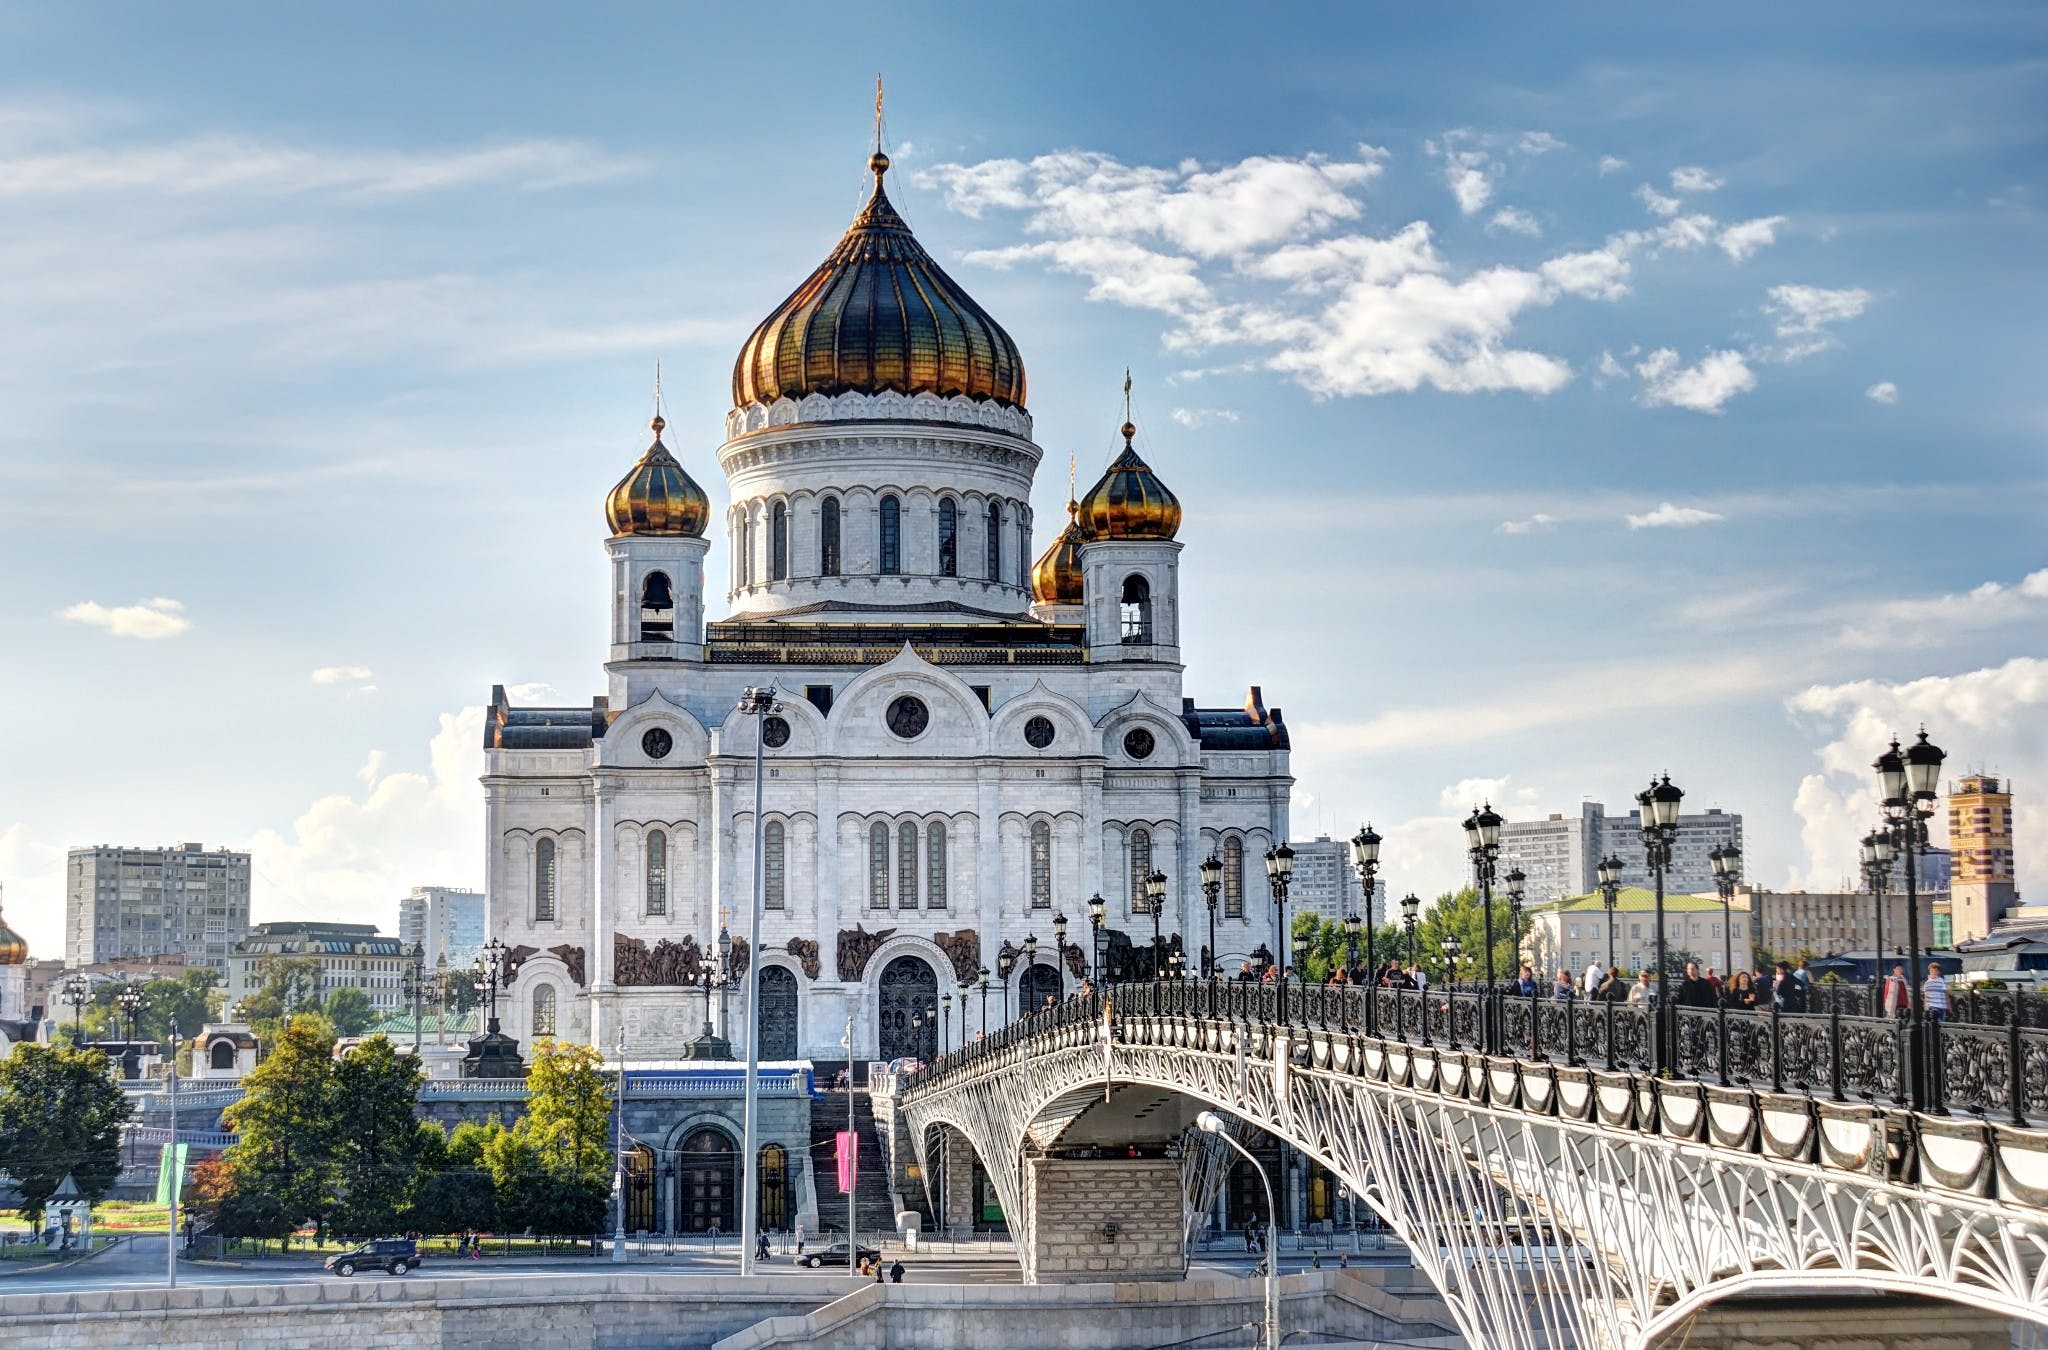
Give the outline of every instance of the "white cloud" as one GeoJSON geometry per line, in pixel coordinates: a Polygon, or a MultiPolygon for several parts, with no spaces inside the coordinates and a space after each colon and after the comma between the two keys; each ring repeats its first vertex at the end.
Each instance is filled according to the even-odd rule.
{"type": "Polygon", "coordinates": [[[1674,191],[1690,193],[1712,192],[1723,186],[1723,181],[1713,176],[1704,168],[1697,166],[1685,166],[1670,171],[1670,182],[1674,191]]]}
{"type": "Polygon", "coordinates": [[[1656,350],[1636,366],[1636,374],[1645,382],[1641,400],[1645,406],[1669,406],[1718,415],[1728,400],[1755,387],[1755,377],[1742,353],[1731,350],[1713,351],[1691,367],[1683,366],[1675,350],[1665,348],[1656,350]]]}
{"type": "Polygon", "coordinates": [[[324,686],[339,686],[344,688],[349,697],[366,697],[377,692],[373,671],[367,667],[357,666],[330,666],[316,669],[310,674],[313,684],[324,686]]]}
{"type": "Polygon", "coordinates": [[[1598,163],[1598,171],[1602,178],[1625,169],[1629,166],[1626,160],[1611,154],[1602,156],[1598,163]]]}
{"type": "Polygon", "coordinates": [[[1623,252],[1613,247],[1596,250],[1560,255],[1546,261],[1540,269],[1544,279],[1561,292],[1586,298],[1616,300],[1628,293],[1631,266],[1623,252]]]}
{"type": "Polygon", "coordinates": [[[1650,512],[1627,515],[1626,522],[1630,530],[1686,527],[1725,520],[1724,515],[1696,507],[1680,507],[1666,500],[1650,512]]]}
{"type": "Polygon", "coordinates": [[[1535,156],[1565,148],[1567,143],[1553,134],[1546,131],[1537,130],[1524,133],[1516,143],[1516,148],[1520,153],[1535,156]]]}
{"type": "Polygon", "coordinates": [[[1678,251],[1688,251],[1706,246],[1713,238],[1717,223],[1710,215],[1693,213],[1672,218],[1656,232],[1656,241],[1661,247],[1678,251]]]}
{"type": "Polygon", "coordinates": [[[1851,648],[1880,649],[1939,645],[1962,633],[2048,618],[2048,567],[2029,574],[2016,583],[1986,582],[1968,591],[1932,597],[1886,602],[1865,613],[1841,632],[1838,641],[1851,648]]]}
{"type": "Polygon", "coordinates": [[[1190,429],[1199,429],[1210,425],[1236,423],[1241,419],[1235,410],[1224,409],[1175,407],[1170,413],[1171,421],[1190,429]]]}
{"type": "Polygon", "coordinates": [[[1486,228],[1491,232],[1507,231],[1530,237],[1540,237],[1543,232],[1542,225],[1534,215],[1518,207],[1509,206],[1499,209],[1490,219],[1486,228]]]}
{"type": "Polygon", "coordinates": [[[1625,379],[1629,377],[1629,372],[1611,352],[1603,350],[1597,364],[1597,373],[1604,379],[1625,379]]]}
{"type": "Polygon", "coordinates": [[[1556,527],[1558,520],[1556,516],[1542,512],[1537,512],[1525,518],[1505,520],[1496,527],[1496,532],[1506,535],[1517,536],[1550,531],[1556,527]]]}
{"type": "MultiPolygon", "coordinates": [[[[1802,780],[1792,805],[1801,819],[1806,858],[1789,883],[1823,890],[1857,874],[1857,842],[1878,818],[1874,775],[1868,765],[1896,733],[1903,740],[1923,723],[1957,770],[1984,766],[2021,782],[2036,783],[2048,776],[2048,660],[2022,656],[1998,666],[1895,683],[1868,680],[1810,688],[1786,701],[1793,718],[1832,736],[1815,751],[1821,768],[1802,780]]],[[[2015,802],[2015,837],[2035,841],[2048,834],[2048,809],[2038,795],[2015,802]]],[[[2023,846],[2017,856],[2022,892],[2048,884],[2041,851],[2023,846]]],[[[1934,844],[1946,842],[1938,813],[1934,844]]]]}
{"type": "Polygon", "coordinates": [[[1787,218],[1779,214],[1741,222],[1724,228],[1718,238],[1718,244],[1731,259],[1737,262],[1745,261],[1763,248],[1774,244],[1777,229],[1787,218]]]}
{"type": "Polygon", "coordinates": [[[1636,196],[1650,213],[1657,216],[1667,218],[1676,216],[1685,204],[1679,198],[1663,194],[1646,183],[1637,187],[1636,196]]]}
{"type": "Polygon", "coordinates": [[[1086,237],[967,253],[966,260],[1003,269],[1025,261],[1045,261],[1058,270],[1089,279],[1087,299],[1176,314],[1202,305],[1210,299],[1210,289],[1197,277],[1197,260],[1163,253],[1126,240],[1100,237],[1086,237]]]}
{"type": "Polygon", "coordinates": [[[60,616],[64,621],[98,628],[114,636],[156,641],[177,636],[191,629],[191,621],[185,617],[183,603],[159,596],[133,605],[108,607],[92,601],[80,602],[61,611],[60,616]]]}
{"type": "Polygon", "coordinates": [[[1492,167],[1481,152],[1460,152],[1446,156],[1445,181],[1460,209],[1466,215],[1474,214],[1483,208],[1491,198],[1493,190],[1492,167]]]}
{"type": "Polygon", "coordinates": [[[1872,401],[1887,406],[1896,404],[1899,398],[1898,386],[1892,381],[1882,381],[1870,386],[1865,392],[1865,396],[1872,401]]]}
{"type": "Polygon", "coordinates": [[[1823,351],[1836,344],[1830,328],[1859,316],[1873,299],[1871,292],[1860,288],[1829,289],[1807,285],[1781,285],[1770,288],[1764,310],[1776,319],[1775,335],[1785,342],[1775,353],[1779,360],[1792,361],[1823,351]]]}

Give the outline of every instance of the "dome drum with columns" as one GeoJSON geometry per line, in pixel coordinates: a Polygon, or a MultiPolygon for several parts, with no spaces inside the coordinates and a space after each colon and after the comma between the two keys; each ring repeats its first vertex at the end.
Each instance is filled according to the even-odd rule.
{"type": "Polygon", "coordinates": [[[552,1034],[609,1047],[623,1034],[636,1055],[686,1055],[703,1027],[705,998],[685,981],[722,930],[743,933],[753,894],[755,737],[763,753],[761,1006],[751,1016],[733,996],[726,1039],[756,1037],[766,1060],[837,1059],[849,1019],[857,1056],[883,1059],[938,1050],[931,1013],[960,980],[1036,935],[1038,966],[1010,974],[1011,1005],[1074,988],[1081,957],[1058,969],[1051,920],[1064,913],[1071,941],[1086,945],[1090,896],[1104,896],[1111,958],[1130,975],[1153,937],[1143,878],[1169,877],[1159,928],[1198,968],[1208,920],[1197,868],[1212,854],[1226,865],[1216,924],[1218,955],[1230,965],[1275,945],[1259,856],[1288,833],[1289,744],[1284,721],[1254,689],[1241,707],[1201,708],[1184,696],[1179,631],[1180,503],[1135,448],[1136,426],[1046,550],[1033,548],[1031,490],[1043,453],[1034,442],[1018,345],[921,247],[883,189],[887,158],[876,155],[872,193],[833,252],[743,343],[716,465],[726,480],[727,618],[706,621],[704,567],[714,506],[664,442],[664,425],[605,502],[612,616],[605,691],[585,707],[521,707],[495,689],[485,731],[489,928],[519,959],[500,1012],[516,1039],[552,1034]],[[774,689],[781,706],[761,723],[734,710],[747,687],[774,689]]]}

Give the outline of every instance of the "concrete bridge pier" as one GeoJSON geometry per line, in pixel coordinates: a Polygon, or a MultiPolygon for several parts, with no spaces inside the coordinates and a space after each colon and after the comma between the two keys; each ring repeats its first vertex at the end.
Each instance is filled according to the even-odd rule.
{"type": "Polygon", "coordinates": [[[1026,1226],[1022,1238],[1029,1243],[1038,1284],[1179,1280],[1185,1275],[1181,1205],[1181,1164],[1171,1158],[1088,1158],[1032,1157],[1025,1159],[1026,1226]]]}

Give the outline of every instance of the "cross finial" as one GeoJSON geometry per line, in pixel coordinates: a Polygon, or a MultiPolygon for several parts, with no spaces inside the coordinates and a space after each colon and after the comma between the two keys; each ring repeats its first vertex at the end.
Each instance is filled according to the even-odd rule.
{"type": "Polygon", "coordinates": [[[882,150],[882,128],[884,101],[883,76],[878,72],[876,80],[875,107],[875,151],[879,154],[882,150]]]}
{"type": "Polygon", "coordinates": [[[1131,409],[1132,378],[1130,370],[1127,366],[1123,383],[1123,390],[1125,402],[1125,422],[1132,422],[1131,409]]]}
{"type": "Polygon", "coordinates": [[[1076,457],[1070,452],[1069,461],[1069,496],[1070,502],[1075,501],[1076,485],[1076,457]]]}

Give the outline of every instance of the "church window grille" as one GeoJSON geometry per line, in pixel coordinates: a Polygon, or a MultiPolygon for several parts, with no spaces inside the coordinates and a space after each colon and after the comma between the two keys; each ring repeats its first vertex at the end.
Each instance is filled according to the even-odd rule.
{"type": "Polygon", "coordinates": [[[1151,588],[1145,577],[1135,574],[1126,578],[1123,585],[1120,609],[1122,643],[1128,645],[1150,644],[1153,639],[1151,588]]]}
{"type": "Polygon", "coordinates": [[[947,908],[948,866],[947,851],[947,832],[945,824],[936,822],[927,827],[926,904],[928,909],[941,910],[947,908]]]}
{"type": "Polygon", "coordinates": [[[957,506],[951,499],[942,499],[939,504],[938,525],[939,570],[941,575],[951,577],[958,575],[957,535],[958,531],[957,506]]]}
{"type": "Polygon", "coordinates": [[[1132,830],[1129,840],[1129,872],[1130,914],[1145,914],[1150,912],[1144,884],[1152,871],[1152,843],[1149,831],[1142,829],[1132,830]]]}
{"type": "Polygon", "coordinates": [[[786,829],[782,822],[770,821],[763,828],[763,904],[766,909],[780,910],[786,908],[786,829]]]}
{"type": "Polygon", "coordinates": [[[534,917],[538,922],[554,922],[557,917],[557,884],[556,845],[555,840],[544,838],[537,842],[535,854],[535,896],[534,917]]]}
{"type": "Polygon", "coordinates": [[[531,1035],[535,1037],[550,1037],[557,1035],[557,1003],[555,989],[550,985],[541,985],[535,988],[533,996],[531,1035]]]}
{"type": "Polygon", "coordinates": [[[648,835],[646,849],[646,882],[645,909],[648,916],[665,916],[668,911],[668,838],[664,832],[657,830],[648,835]]]}
{"type": "Polygon", "coordinates": [[[770,526],[770,580],[780,581],[788,578],[788,517],[786,504],[778,501],[771,507],[770,526]]]}
{"type": "Polygon", "coordinates": [[[1244,915],[1244,848],[1242,840],[1233,836],[1225,841],[1223,848],[1223,889],[1224,917],[1241,919],[1244,915]]]}
{"type": "Polygon", "coordinates": [[[1051,907],[1052,842],[1049,822],[1041,820],[1031,823],[1029,844],[1030,906],[1035,909],[1045,909],[1051,907]]]}
{"type": "Polygon", "coordinates": [[[886,825],[878,822],[871,827],[869,843],[869,904],[871,909],[889,909],[889,831],[886,825]]]}
{"type": "Polygon", "coordinates": [[[879,536],[880,572],[885,575],[895,575],[901,573],[901,518],[899,500],[892,496],[884,496],[879,503],[879,536]]]}
{"type": "Polygon", "coordinates": [[[916,825],[906,822],[898,828],[898,908],[913,909],[918,908],[918,873],[917,830],[916,825]]]}
{"type": "Polygon", "coordinates": [[[667,574],[654,570],[643,579],[640,602],[640,640],[665,642],[673,640],[674,608],[672,587],[667,574]]]}
{"type": "Polygon", "coordinates": [[[999,502],[991,501],[987,507],[987,521],[985,535],[985,547],[986,555],[985,568],[987,579],[993,582],[1001,579],[1001,554],[1002,510],[999,502]]]}
{"type": "Polygon", "coordinates": [[[826,576],[839,576],[841,569],[841,534],[840,523],[841,511],[839,499],[828,495],[822,502],[820,524],[820,574],[826,576]]]}

